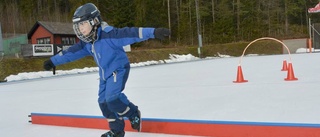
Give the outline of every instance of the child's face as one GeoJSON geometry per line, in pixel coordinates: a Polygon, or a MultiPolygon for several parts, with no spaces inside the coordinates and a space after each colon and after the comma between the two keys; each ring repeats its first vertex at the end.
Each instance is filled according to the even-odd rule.
{"type": "Polygon", "coordinates": [[[82,21],[84,22],[80,22],[79,25],[79,29],[81,33],[85,36],[89,35],[92,29],[92,27],[89,23],[89,21],[82,21]]]}

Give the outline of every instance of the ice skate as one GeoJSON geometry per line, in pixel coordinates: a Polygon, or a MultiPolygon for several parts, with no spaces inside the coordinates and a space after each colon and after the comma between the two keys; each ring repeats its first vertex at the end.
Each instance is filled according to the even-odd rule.
{"type": "Polygon", "coordinates": [[[120,132],[118,132],[116,133],[111,130],[101,135],[101,137],[124,137],[125,133],[124,131],[120,132]]]}
{"type": "Polygon", "coordinates": [[[139,132],[141,131],[141,112],[138,110],[136,111],[134,116],[129,118],[131,125],[131,127],[139,132]]]}

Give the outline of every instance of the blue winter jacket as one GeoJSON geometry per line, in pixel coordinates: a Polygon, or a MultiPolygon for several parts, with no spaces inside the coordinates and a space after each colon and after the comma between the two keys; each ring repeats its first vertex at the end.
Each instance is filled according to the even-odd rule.
{"type": "Polygon", "coordinates": [[[86,43],[81,41],[62,52],[50,58],[55,66],[67,63],[68,62],[74,61],[89,55],[93,56],[96,63],[99,68],[99,74],[101,80],[105,80],[109,76],[118,68],[122,68],[129,65],[129,61],[123,47],[124,46],[149,39],[154,37],[154,28],[138,28],[134,27],[130,28],[129,27],[121,28],[115,28],[111,26],[104,22],[102,22],[101,27],[98,28],[97,36],[97,40],[93,43],[86,43]]]}

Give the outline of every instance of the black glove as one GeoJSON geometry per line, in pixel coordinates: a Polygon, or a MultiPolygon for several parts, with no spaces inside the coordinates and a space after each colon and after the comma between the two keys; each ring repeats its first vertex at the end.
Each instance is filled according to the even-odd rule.
{"type": "Polygon", "coordinates": [[[168,29],[164,28],[157,28],[154,30],[154,34],[155,38],[162,40],[166,39],[164,38],[167,37],[171,34],[171,31],[168,29]]]}
{"type": "Polygon", "coordinates": [[[53,68],[54,66],[55,68],[55,66],[51,60],[49,59],[50,60],[46,60],[43,65],[43,66],[45,70],[49,70],[53,68]]]}

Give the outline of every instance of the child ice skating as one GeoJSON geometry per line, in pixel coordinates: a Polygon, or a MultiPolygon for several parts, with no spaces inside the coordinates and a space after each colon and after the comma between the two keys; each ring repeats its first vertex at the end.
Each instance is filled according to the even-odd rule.
{"type": "Polygon", "coordinates": [[[158,39],[163,39],[170,35],[170,30],[163,28],[143,28],[133,27],[117,28],[110,26],[104,21],[101,19],[100,12],[95,5],[91,3],[87,3],[77,8],[73,16],[73,28],[75,33],[80,40],[80,41],[69,48],[52,57],[48,60],[44,62],[44,69],[49,70],[56,66],[77,60],[86,56],[93,56],[94,59],[99,69],[99,74],[100,78],[98,96],[98,103],[103,115],[108,121],[110,130],[102,135],[102,137],[124,137],[125,133],[124,129],[125,125],[123,117],[127,117],[130,121],[132,128],[139,131],[141,130],[141,115],[138,106],[128,100],[127,96],[123,93],[130,69],[130,64],[127,56],[122,46],[155,38],[158,39]]]}

